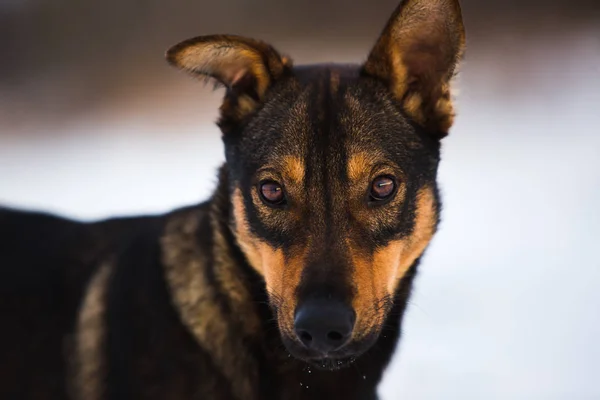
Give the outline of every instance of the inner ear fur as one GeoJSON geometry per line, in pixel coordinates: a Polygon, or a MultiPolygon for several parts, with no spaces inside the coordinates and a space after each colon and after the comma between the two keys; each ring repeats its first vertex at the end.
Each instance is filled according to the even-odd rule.
{"type": "Polygon", "coordinates": [[[211,35],[192,38],[175,45],[168,50],[166,54],[167,61],[172,65],[194,75],[208,79],[226,88],[226,94],[221,109],[221,119],[219,123],[222,127],[237,123],[257,109],[264,99],[269,87],[291,69],[292,64],[290,59],[281,55],[271,46],[261,41],[234,35],[211,35]]]}
{"type": "Polygon", "coordinates": [[[403,0],[394,12],[376,43],[363,67],[363,74],[379,79],[385,83],[396,99],[400,101],[403,109],[408,116],[440,138],[446,136],[453,122],[454,114],[450,90],[450,82],[455,73],[457,65],[463,54],[465,45],[465,35],[460,6],[457,0],[403,0]]]}

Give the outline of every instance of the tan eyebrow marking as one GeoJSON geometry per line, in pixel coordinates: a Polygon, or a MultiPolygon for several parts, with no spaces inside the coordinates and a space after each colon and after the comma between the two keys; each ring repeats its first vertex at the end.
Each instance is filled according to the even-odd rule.
{"type": "Polygon", "coordinates": [[[305,170],[304,163],[301,158],[296,156],[290,155],[283,157],[282,165],[283,169],[283,173],[286,178],[291,179],[294,183],[299,184],[304,180],[305,170]]]}
{"type": "Polygon", "coordinates": [[[369,172],[369,159],[367,154],[363,152],[352,154],[348,162],[347,169],[347,173],[350,180],[353,181],[359,180],[362,177],[369,172]]]}

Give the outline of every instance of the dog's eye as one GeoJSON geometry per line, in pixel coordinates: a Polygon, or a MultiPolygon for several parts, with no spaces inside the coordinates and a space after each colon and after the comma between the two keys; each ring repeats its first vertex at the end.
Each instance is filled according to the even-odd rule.
{"type": "Polygon", "coordinates": [[[262,181],[259,186],[259,191],[264,202],[270,205],[281,205],[285,203],[285,195],[282,186],[278,183],[274,181],[262,181]]]}
{"type": "Polygon", "coordinates": [[[383,175],[375,178],[372,183],[370,189],[370,199],[372,202],[388,200],[395,194],[396,190],[396,182],[394,177],[387,175],[383,175]]]}

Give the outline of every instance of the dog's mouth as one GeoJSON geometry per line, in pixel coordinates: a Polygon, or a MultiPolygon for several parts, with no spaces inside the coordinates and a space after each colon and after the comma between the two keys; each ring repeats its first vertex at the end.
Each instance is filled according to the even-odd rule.
{"type": "Polygon", "coordinates": [[[375,345],[380,335],[383,325],[379,321],[384,320],[378,317],[376,321],[368,321],[364,319],[356,323],[355,314],[351,313],[349,318],[339,318],[339,316],[346,317],[343,307],[339,307],[339,303],[330,301],[317,303],[318,307],[308,308],[308,324],[305,319],[307,310],[303,309],[294,313],[293,315],[280,313],[278,308],[274,307],[277,318],[277,323],[280,333],[279,337],[286,350],[287,355],[318,369],[333,371],[343,369],[349,366],[366,353],[375,345]],[[332,308],[335,312],[330,312],[332,308]]]}
{"type": "Polygon", "coordinates": [[[297,359],[302,361],[319,370],[335,371],[348,367],[352,364],[372,347],[378,336],[377,334],[372,334],[359,341],[350,342],[340,349],[326,354],[314,352],[304,347],[295,340],[283,334],[283,341],[286,348],[290,355],[297,359]]]}
{"type": "Polygon", "coordinates": [[[301,348],[294,345],[290,345],[286,343],[286,347],[290,355],[295,358],[306,363],[311,366],[319,370],[334,371],[346,368],[356,361],[363,352],[357,353],[346,351],[342,353],[330,353],[326,355],[318,354],[312,354],[301,348]]]}
{"type": "Polygon", "coordinates": [[[349,366],[356,361],[357,357],[355,356],[349,356],[342,358],[333,358],[329,357],[318,359],[310,359],[306,360],[307,363],[321,370],[334,371],[339,370],[345,368],[349,366]]]}

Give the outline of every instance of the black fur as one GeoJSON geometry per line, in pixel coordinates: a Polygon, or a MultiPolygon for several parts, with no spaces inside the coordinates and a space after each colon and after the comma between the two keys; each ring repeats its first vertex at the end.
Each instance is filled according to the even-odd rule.
{"type": "MultiPolygon", "coordinates": [[[[106,399],[233,399],[228,382],[212,362],[210,351],[201,347],[181,322],[170,299],[161,266],[159,240],[164,223],[170,216],[112,220],[95,223],[79,223],[41,214],[4,210],[0,214],[0,287],[2,327],[0,331],[1,359],[0,397],[8,399],[67,399],[67,358],[70,338],[75,334],[74,324],[83,289],[101,259],[115,257],[119,260],[110,280],[107,318],[108,336],[107,340],[108,370],[105,382],[106,399]]],[[[320,370],[290,357],[273,322],[274,317],[262,279],[246,262],[227,226],[222,224],[228,243],[256,303],[265,334],[261,343],[248,343],[260,369],[259,399],[375,399],[377,385],[399,339],[401,319],[416,270],[416,264],[403,279],[381,336],[369,351],[347,368],[337,371],[320,370]]],[[[210,250],[212,234],[207,204],[174,212],[181,213],[199,210],[203,216],[198,233],[198,244],[210,250]]],[[[225,319],[232,312],[219,298],[225,319]]],[[[224,204],[221,211],[229,213],[228,205],[224,204]]],[[[208,268],[207,277],[214,273],[208,268]]]]}
{"type": "Polygon", "coordinates": [[[168,62],[189,72],[216,80],[226,87],[219,123],[224,137],[226,165],[220,169],[218,186],[208,202],[160,215],[83,223],[39,213],[0,208],[0,399],[55,400],[206,399],[225,400],[376,400],[378,385],[399,341],[403,316],[420,259],[436,229],[441,206],[436,182],[441,142],[453,120],[448,84],[464,45],[464,32],[457,0],[403,0],[364,65],[320,65],[292,67],[291,61],[263,42],[236,36],[213,35],[186,40],[167,51],[168,62]],[[296,310],[313,298],[340,303],[356,317],[346,343],[330,351],[316,352],[302,344],[294,327],[296,310]],[[370,189],[380,176],[391,177],[396,186],[393,195],[381,202],[372,197],[370,189]],[[273,206],[259,195],[263,181],[278,182],[284,201],[273,206]],[[438,15],[428,19],[423,10],[438,15]]]}

